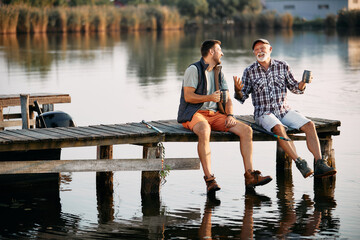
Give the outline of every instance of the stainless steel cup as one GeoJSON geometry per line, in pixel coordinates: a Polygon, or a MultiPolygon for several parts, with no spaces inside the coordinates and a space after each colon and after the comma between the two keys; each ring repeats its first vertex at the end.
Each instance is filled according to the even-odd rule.
{"type": "Polygon", "coordinates": [[[308,70],[304,70],[302,78],[302,81],[306,83],[311,83],[312,81],[313,75],[312,77],[312,72],[308,70]]]}
{"type": "Polygon", "coordinates": [[[228,95],[228,91],[226,90],[221,90],[220,93],[220,102],[225,104],[227,103],[228,95]]]}

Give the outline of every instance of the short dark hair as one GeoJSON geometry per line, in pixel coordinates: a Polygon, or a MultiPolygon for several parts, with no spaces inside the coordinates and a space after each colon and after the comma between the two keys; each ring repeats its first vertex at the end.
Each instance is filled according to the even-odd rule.
{"type": "Polygon", "coordinates": [[[203,42],[201,46],[201,53],[202,57],[206,57],[207,56],[210,49],[216,45],[214,44],[218,44],[221,45],[221,41],[217,40],[207,40],[203,42]]]}

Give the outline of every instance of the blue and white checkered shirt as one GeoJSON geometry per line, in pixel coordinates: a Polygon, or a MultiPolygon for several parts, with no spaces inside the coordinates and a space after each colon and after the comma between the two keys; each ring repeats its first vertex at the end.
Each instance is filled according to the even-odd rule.
{"type": "Polygon", "coordinates": [[[305,90],[299,90],[299,84],[295,79],[289,66],[286,62],[272,59],[267,72],[257,61],[245,69],[242,78],[242,82],[244,86],[242,90],[243,97],[240,99],[240,95],[235,92],[235,98],[242,103],[248,98],[251,92],[252,101],[254,108],[254,117],[256,118],[266,114],[272,113],[279,118],[283,118],[290,108],[287,102],[287,89],[296,94],[302,94],[305,90]]]}

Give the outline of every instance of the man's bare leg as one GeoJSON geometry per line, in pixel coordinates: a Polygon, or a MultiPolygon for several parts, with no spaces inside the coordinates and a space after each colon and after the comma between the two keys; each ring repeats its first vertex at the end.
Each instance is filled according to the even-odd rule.
{"type": "Polygon", "coordinates": [[[306,135],[306,140],[307,146],[309,150],[313,155],[315,160],[315,162],[320,159],[322,158],[320,143],[316,132],[315,125],[314,123],[310,121],[300,128],[306,135]]]}
{"type": "MultiPolygon", "coordinates": [[[[287,155],[291,157],[291,159],[296,160],[298,157],[295,146],[293,142],[293,141],[278,140],[279,143],[281,148],[284,150],[287,155]]],[[[282,125],[278,124],[272,128],[272,130],[276,135],[281,136],[287,138],[289,138],[286,133],[286,131],[284,127],[282,125]]]]}
{"type": "Polygon", "coordinates": [[[260,171],[254,171],[252,163],[252,136],[253,132],[251,127],[241,122],[237,122],[235,126],[229,129],[229,131],[234,133],[240,137],[240,149],[243,160],[245,172],[244,176],[245,178],[245,184],[246,188],[253,188],[257,186],[266,184],[273,179],[269,176],[262,176],[260,171]]]}
{"type": "Polygon", "coordinates": [[[252,157],[253,146],[252,143],[252,133],[253,135],[252,129],[250,126],[243,124],[245,123],[238,122],[235,126],[229,129],[229,131],[239,136],[240,138],[240,150],[243,160],[245,172],[249,170],[253,172],[252,157]]]}
{"type": "Polygon", "coordinates": [[[193,132],[198,136],[198,144],[197,148],[199,157],[203,170],[205,177],[207,178],[211,177],[212,173],[211,168],[211,157],[210,140],[211,128],[208,122],[202,121],[196,124],[193,128],[193,132]]]}

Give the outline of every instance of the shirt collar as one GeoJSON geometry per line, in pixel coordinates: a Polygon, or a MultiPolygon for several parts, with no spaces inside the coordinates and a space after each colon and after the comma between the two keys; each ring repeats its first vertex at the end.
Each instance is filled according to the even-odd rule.
{"type": "Polygon", "coordinates": [[[206,64],[202,56],[200,60],[202,67],[203,65],[204,70],[206,70],[208,68],[209,64],[206,64]]]}
{"type": "MultiPolygon", "coordinates": [[[[276,66],[277,64],[273,59],[272,57],[270,60],[270,63],[269,68],[273,67],[271,66],[276,66]]],[[[257,68],[262,68],[261,64],[257,61],[256,60],[256,64],[257,68]]]]}

